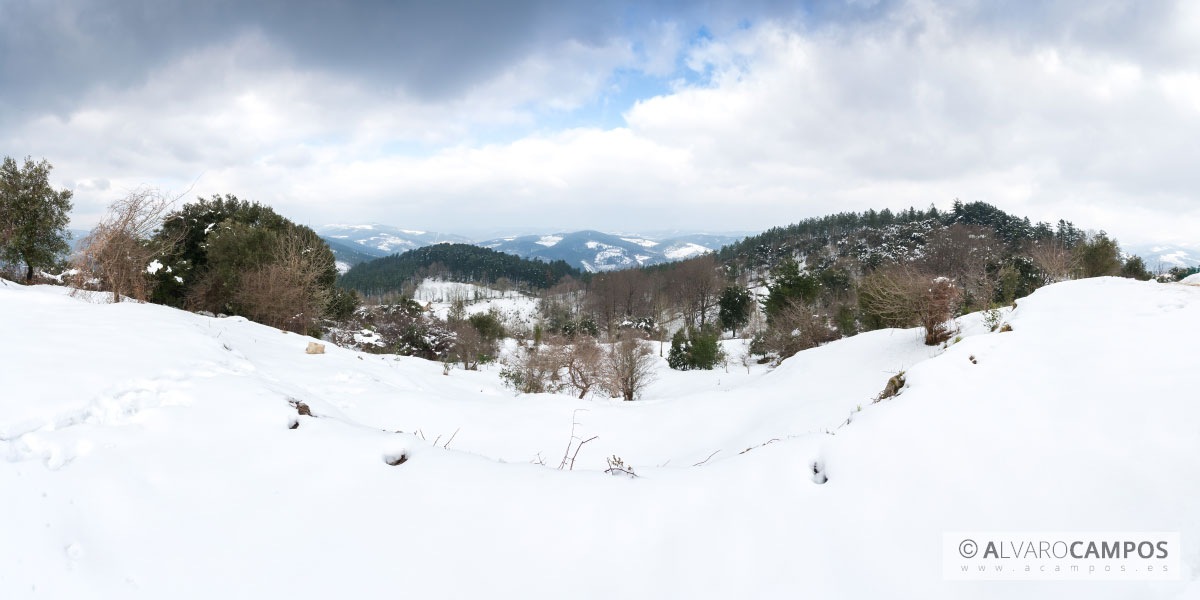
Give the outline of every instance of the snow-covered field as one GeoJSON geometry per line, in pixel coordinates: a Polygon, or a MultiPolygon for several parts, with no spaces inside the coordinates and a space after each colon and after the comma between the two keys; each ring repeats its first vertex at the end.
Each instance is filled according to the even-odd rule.
{"type": "MultiPolygon", "coordinates": [[[[1004,317],[1014,331],[990,334],[975,314],[962,318],[962,340],[944,349],[924,347],[916,330],[873,331],[801,353],[774,370],[731,363],[727,371],[673,372],[660,360],[657,379],[641,401],[577,400],[565,395],[515,396],[500,385],[496,371],[442,373],[441,364],[330,348],[322,355],[305,355],[307,339],[236,318],[210,318],[155,305],[95,304],[67,296],[63,288],[0,285],[0,598],[616,598],[1199,598],[1200,590],[1200,402],[1195,381],[1200,358],[1200,287],[1105,278],[1052,285],[1035,293],[1004,317]],[[942,580],[942,533],[961,530],[1022,531],[1169,531],[1183,534],[1182,570],[1176,582],[956,582],[942,580]],[[584,444],[572,471],[558,470],[574,421],[584,444]],[[908,383],[899,396],[871,404],[890,376],[903,369],[908,383]],[[637,479],[606,475],[604,458],[615,454],[637,470],[637,479]],[[297,415],[296,401],[310,406],[312,417],[297,415]]],[[[740,341],[726,344],[736,360],[740,341]]]]}
{"type": "Polygon", "coordinates": [[[430,303],[431,312],[442,319],[446,318],[454,302],[461,300],[468,315],[497,311],[508,324],[529,327],[537,320],[538,299],[513,290],[500,291],[476,284],[429,279],[424,279],[415,291],[413,299],[423,304],[430,303]]]}

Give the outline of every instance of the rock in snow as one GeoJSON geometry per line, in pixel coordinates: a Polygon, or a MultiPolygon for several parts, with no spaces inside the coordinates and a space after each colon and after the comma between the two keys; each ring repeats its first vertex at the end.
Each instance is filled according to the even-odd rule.
{"type": "Polygon", "coordinates": [[[1200,287],[1105,278],[1058,284],[1041,289],[1004,316],[1014,331],[990,334],[978,314],[961,318],[963,340],[944,349],[924,347],[917,330],[879,330],[805,351],[777,367],[675,373],[664,366],[643,401],[578,400],[566,395],[511,395],[492,371],[443,373],[439,363],[357,353],[330,345],[321,361],[295,361],[295,337],[242,319],[216,319],[149,304],[89,304],[56,287],[0,287],[0,598],[387,598],[398,597],[642,598],[795,597],[832,598],[1200,598],[1200,404],[1193,385],[1200,359],[1200,287]],[[972,529],[998,531],[1180,531],[1184,543],[1179,580],[1162,582],[954,582],[941,579],[941,533],[972,529]],[[576,435],[599,436],[580,450],[574,471],[556,470],[575,420],[576,435]],[[890,376],[904,370],[904,393],[872,405],[890,376]],[[613,458],[637,471],[637,478],[604,475],[613,458]],[[321,418],[297,417],[298,402],[321,418]]]}

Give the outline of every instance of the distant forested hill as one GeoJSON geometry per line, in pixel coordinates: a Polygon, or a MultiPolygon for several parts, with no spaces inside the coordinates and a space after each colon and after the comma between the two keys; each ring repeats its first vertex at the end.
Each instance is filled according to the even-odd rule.
{"type": "Polygon", "coordinates": [[[368,294],[376,294],[397,291],[408,281],[431,277],[438,277],[450,280],[490,283],[502,278],[530,288],[540,289],[552,286],[565,276],[582,277],[582,272],[563,261],[546,262],[527,259],[468,244],[437,244],[355,265],[340,278],[340,285],[368,294]]]}
{"type": "Polygon", "coordinates": [[[1070,222],[1060,220],[1057,224],[1033,223],[1028,219],[1011,215],[996,207],[982,202],[963,203],[956,201],[950,211],[940,211],[934,207],[924,210],[912,208],[895,212],[890,210],[842,213],[806,219],[788,226],[776,227],[722,248],[717,254],[721,262],[737,262],[749,268],[772,268],[788,257],[824,254],[831,259],[839,256],[853,259],[869,269],[888,260],[910,258],[919,253],[932,233],[955,224],[987,228],[993,231],[995,238],[1006,246],[1010,254],[1017,253],[1025,243],[1053,239],[1071,247],[1085,235],[1070,222]]]}

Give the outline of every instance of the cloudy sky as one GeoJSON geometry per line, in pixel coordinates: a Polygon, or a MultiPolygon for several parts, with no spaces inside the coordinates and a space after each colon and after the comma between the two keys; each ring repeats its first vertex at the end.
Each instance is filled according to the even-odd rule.
{"type": "Polygon", "coordinates": [[[378,3],[154,0],[117,2],[0,0],[0,155],[45,157],[55,165],[55,182],[76,191],[73,227],[90,227],[110,200],[146,184],[193,196],[227,192],[269,204],[292,219],[312,225],[377,221],[403,227],[459,233],[552,230],[756,230],[830,212],[982,200],[1036,220],[1070,219],[1085,228],[1105,229],[1125,242],[1200,243],[1200,3],[1131,2],[849,2],[845,3],[548,1],[378,3]]]}

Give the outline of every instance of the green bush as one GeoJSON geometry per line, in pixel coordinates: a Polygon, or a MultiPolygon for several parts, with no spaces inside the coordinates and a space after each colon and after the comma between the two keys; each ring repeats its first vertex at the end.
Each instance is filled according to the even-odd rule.
{"type": "Polygon", "coordinates": [[[1149,280],[1153,275],[1148,271],[1142,258],[1137,256],[1134,256],[1125,261],[1120,273],[1122,277],[1131,278],[1143,281],[1149,280]]]}
{"type": "Polygon", "coordinates": [[[719,331],[704,329],[700,330],[690,329],[686,333],[681,329],[675,333],[672,339],[672,346],[668,356],[668,364],[672,369],[681,370],[692,370],[696,369],[711,370],[723,361],[725,356],[719,342],[719,331]]]}
{"type": "Polygon", "coordinates": [[[362,303],[356,291],[339,288],[334,288],[331,293],[328,306],[327,315],[330,318],[337,321],[342,321],[352,316],[362,303]]]}

